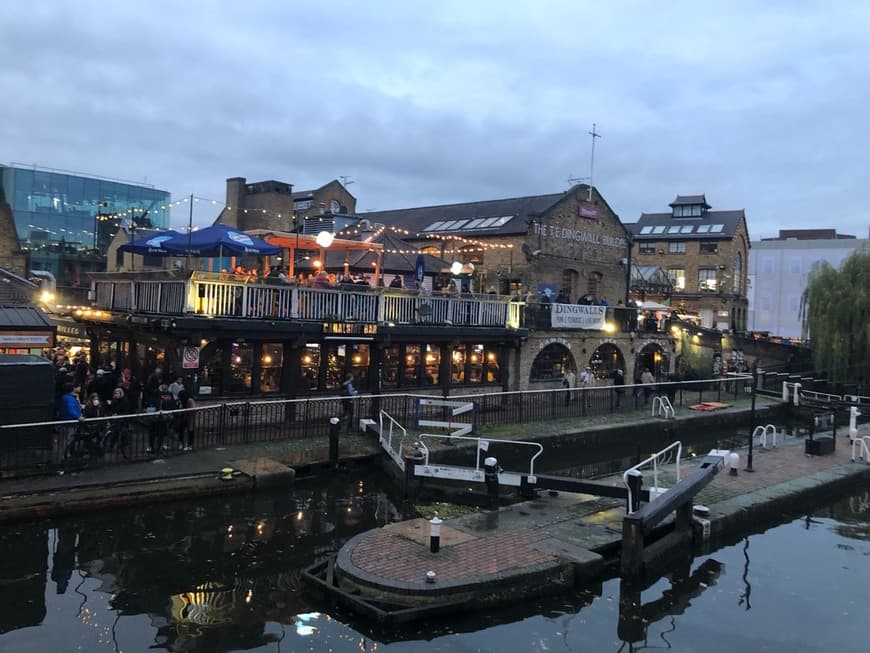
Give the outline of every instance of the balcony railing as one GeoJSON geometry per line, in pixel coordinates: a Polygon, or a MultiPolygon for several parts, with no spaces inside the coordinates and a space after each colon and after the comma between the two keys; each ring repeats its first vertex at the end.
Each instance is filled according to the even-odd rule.
{"type": "Polygon", "coordinates": [[[333,289],[300,287],[271,279],[250,282],[230,274],[174,271],[154,271],[138,273],[98,273],[92,275],[92,295],[95,307],[102,310],[168,315],[198,315],[227,318],[378,323],[516,328],[521,326],[523,304],[508,297],[493,295],[468,295],[456,296],[396,289],[346,286],[333,289]]]}

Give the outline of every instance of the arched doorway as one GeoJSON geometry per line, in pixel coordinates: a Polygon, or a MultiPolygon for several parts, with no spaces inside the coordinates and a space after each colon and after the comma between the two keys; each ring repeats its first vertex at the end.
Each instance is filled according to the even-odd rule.
{"type": "Polygon", "coordinates": [[[669,359],[660,345],[656,343],[649,343],[640,350],[636,357],[634,375],[633,379],[639,379],[644,369],[649,369],[657,380],[664,380],[668,377],[669,369],[669,359]]]}
{"type": "Polygon", "coordinates": [[[532,364],[529,379],[530,383],[541,382],[560,381],[569,370],[576,373],[577,369],[573,355],[568,348],[561,344],[551,343],[543,348],[538,354],[532,364]]]}
{"type": "MultiPolygon", "coordinates": [[[[612,378],[612,374],[613,370],[619,368],[625,372],[625,362],[622,354],[618,347],[612,343],[603,343],[594,351],[591,359],[588,365],[592,368],[592,372],[596,380],[604,380],[612,378]]],[[[631,381],[626,380],[627,383],[631,381]]]]}

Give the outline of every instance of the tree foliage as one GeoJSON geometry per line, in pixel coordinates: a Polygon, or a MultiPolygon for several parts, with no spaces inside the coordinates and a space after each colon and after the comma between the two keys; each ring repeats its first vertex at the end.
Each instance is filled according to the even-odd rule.
{"type": "Polygon", "coordinates": [[[870,368],[870,250],[863,249],[855,252],[843,263],[839,270],[824,261],[815,265],[809,274],[807,286],[802,296],[801,311],[803,337],[809,339],[812,348],[814,364],[817,370],[827,372],[831,381],[838,382],[864,381],[870,368]]]}

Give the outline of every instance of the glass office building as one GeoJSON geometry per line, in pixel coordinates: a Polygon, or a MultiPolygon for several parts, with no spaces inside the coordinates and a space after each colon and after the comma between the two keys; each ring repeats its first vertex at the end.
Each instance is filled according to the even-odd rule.
{"type": "Polygon", "coordinates": [[[59,286],[79,286],[87,283],[84,272],[104,270],[106,249],[120,226],[127,225],[132,220],[140,227],[163,229],[170,228],[169,193],[153,187],[47,169],[0,165],[0,193],[12,207],[16,228],[22,248],[31,254],[31,269],[47,270],[56,276],[59,286]]]}

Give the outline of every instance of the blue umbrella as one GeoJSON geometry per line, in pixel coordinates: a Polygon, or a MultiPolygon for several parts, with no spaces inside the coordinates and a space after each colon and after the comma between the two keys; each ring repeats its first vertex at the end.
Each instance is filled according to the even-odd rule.
{"type": "Polygon", "coordinates": [[[184,238],[184,235],[174,230],[168,230],[161,232],[142,236],[120,246],[120,251],[130,252],[134,254],[156,256],[170,256],[175,254],[167,246],[169,242],[180,238],[184,238]]]}
{"type": "Polygon", "coordinates": [[[186,234],[179,234],[177,238],[169,239],[164,245],[165,249],[177,255],[186,255],[204,257],[221,257],[225,254],[269,256],[280,254],[281,249],[262,240],[235,229],[222,224],[218,224],[186,234]]]}

